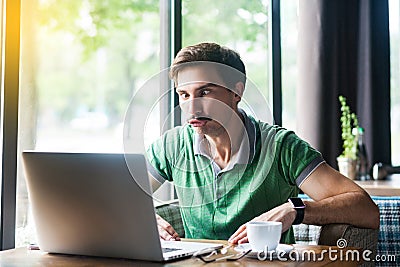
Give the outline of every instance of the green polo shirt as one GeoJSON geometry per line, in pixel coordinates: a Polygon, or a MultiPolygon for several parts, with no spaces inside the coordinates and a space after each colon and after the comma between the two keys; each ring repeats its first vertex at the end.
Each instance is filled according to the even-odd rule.
{"type": "MultiPolygon", "coordinates": [[[[288,198],[298,196],[298,187],[323,161],[321,154],[292,132],[278,126],[274,126],[258,121],[241,111],[244,116],[244,125],[245,129],[240,149],[232,158],[230,163],[223,171],[212,161],[212,157],[207,152],[207,139],[197,134],[190,125],[177,127],[167,132],[147,149],[150,173],[161,182],[167,180],[173,182],[179,199],[182,218],[186,238],[213,239],[219,239],[226,240],[243,224],[273,208],[286,202],[288,198]]],[[[282,235],[281,242],[288,243],[295,242],[292,228],[282,235]]]]}

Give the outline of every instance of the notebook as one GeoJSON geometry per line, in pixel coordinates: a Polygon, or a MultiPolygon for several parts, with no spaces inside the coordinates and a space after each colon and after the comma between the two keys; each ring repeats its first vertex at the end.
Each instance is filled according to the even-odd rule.
{"type": "Polygon", "coordinates": [[[38,244],[41,250],[54,253],[122,258],[155,261],[166,261],[189,256],[197,251],[209,248],[221,248],[222,244],[216,244],[197,242],[169,241],[161,241],[159,237],[144,155],[137,154],[67,153],[26,151],[22,155],[26,177],[28,192],[32,208],[32,213],[36,227],[38,244]]]}

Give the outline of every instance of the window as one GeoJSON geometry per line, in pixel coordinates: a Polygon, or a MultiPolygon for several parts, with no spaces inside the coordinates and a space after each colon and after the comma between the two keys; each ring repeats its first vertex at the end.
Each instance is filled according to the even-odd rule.
{"type": "Polygon", "coordinates": [[[248,80],[245,93],[242,99],[241,108],[246,109],[251,108],[260,119],[268,120],[270,114],[266,108],[269,102],[269,87],[268,70],[269,66],[268,45],[268,26],[269,20],[267,15],[270,1],[261,0],[257,1],[220,1],[206,0],[202,1],[192,0],[182,0],[182,46],[192,45],[201,42],[215,42],[227,46],[236,50],[241,56],[246,66],[247,76],[248,80]],[[210,30],[210,25],[213,25],[212,30],[210,30]]]}
{"type": "MultiPolygon", "coordinates": [[[[21,48],[20,87],[20,117],[19,150],[66,151],[105,152],[123,152],[122,134],[124,115],[129,102],[134,92],[150,77],[159,71],[159,18],[158,1],[116,1],[101,1],[95,0],[77,1],[63,0],[55,1],[45,0],[39,1],[21,0],[21,48]]],[[[23,171],[21,164],[18,170],[17,201],[16,246],[21,246],[34,241],[34,235],[23,171]]],[[[154,123],[155,132],[159,131],[158,123],[154,123]]]]}
{"type": "Polygon", "coordinates": [[[392,146],[391,150],[392,164],[397,166],[400,165],[400,153],[397,151],[400,151],[400,60],[399,62],[400,56],[400,8],[399,1],[395,0],[389,0],[389,20],[390,42],[390,55],[391,81],[390,79],[391,87],[390,95],[391,99],[391,142],[392,146]]]}
{"type": "Polygon", "coordinates": [[[284,127],[296,131],[296,109],[297,65],[297,43],[298,33],[297,29],[298,21],[298,1],[288,0],[281,0],[281,34],[282,56],[282,123],[284,127]]]}

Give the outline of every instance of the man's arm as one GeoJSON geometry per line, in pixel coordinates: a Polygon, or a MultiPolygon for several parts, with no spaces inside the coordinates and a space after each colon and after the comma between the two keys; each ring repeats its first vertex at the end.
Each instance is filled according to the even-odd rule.
{"type": "MultiPolygon", "coordinates": [[[[172,226],[165,220],[160,216],[156,213],[156,217],[159,234],[160,238],[164,240],[175,240],[179,242],[180,238],[178,234],[172,226]]],[[[150,174],[152,173],[148,173],[153,194],[159,189],[162,184],[155,178],[150,174]]]]}
{"type": "MultiPolygon", "coordinates": [[[[325,163],[323,163],[315,170],[310,175],[299,188],[315,201],[305,201],[306,206],[303,223],[310,224],[321,225],[333,223],[345,223],[354,225],[359,227],[376,229],[379,228],[379,209],[366,192],[360,187],[352,181],[335,170],[325,163]]],[[[290,203],[285,203],[253,219],[253,221],[279,221],[283,223],[282,232],[288,230],[295,220],[296,212],[290,203]]],[[[246,225],[243,225],[230,237],[229,242],[234,243],[241,243],[248,242],[247,235],[246,225]]]]}
{"type": "Polygon", "coordinates": [[[322,225],[332,223],[348,223],[359,227],[376,229],[379,228],[379,209],[366,192],[355,183],[332,168],[328,164],[324,163],[319,166],[304,182],[299,188],[314,200],[305,202],[306,206],[305,210],[304,223],[309,224],[322,225]]]}

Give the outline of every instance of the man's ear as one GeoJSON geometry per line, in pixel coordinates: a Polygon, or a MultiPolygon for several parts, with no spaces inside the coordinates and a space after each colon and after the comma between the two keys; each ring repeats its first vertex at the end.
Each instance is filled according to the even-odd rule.
{"type": "Polygon", "coordinates": [[[243,97],[244,90],[245,88],[243,82],[237,82],[235,85],[235,98],[237,98],[237,102],[240,102],[241,100],[242,95],[243,97]]]}

